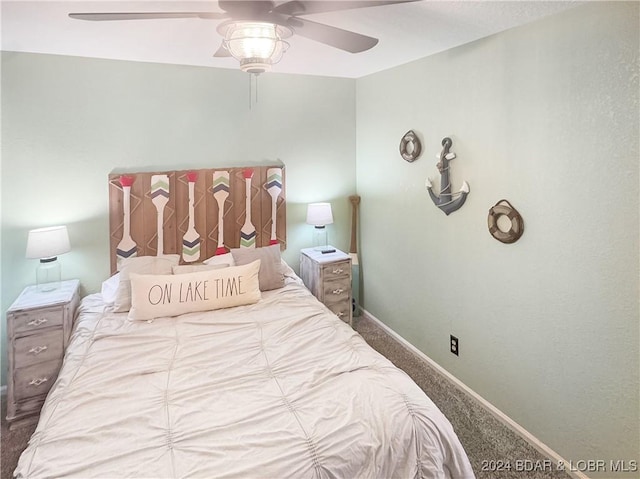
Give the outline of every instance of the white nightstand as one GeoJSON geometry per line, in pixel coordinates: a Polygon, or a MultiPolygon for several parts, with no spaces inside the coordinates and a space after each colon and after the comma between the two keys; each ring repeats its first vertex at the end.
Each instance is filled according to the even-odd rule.
{"type": "Polygon", "coordinates": [[[7,405],[7,421],[11,422],[32,416],[37,416],[44,401],[58,374],[66,347],[70,337],[79,300],[79,280],[62,281],[59,289],[47,293],[38,292],[35,286],[26,287],[7,312],[8,370],[7,405]]]}
{"type": "Polygon", "coordinates": [[[326,305],[329,309],[341,319],[352,326],[352,319],[351,257],[338,249],[332,253],[323,253],[312,248],[301,249],[300,264],[301,277],[305,285],[319,301],[326,305]]]}

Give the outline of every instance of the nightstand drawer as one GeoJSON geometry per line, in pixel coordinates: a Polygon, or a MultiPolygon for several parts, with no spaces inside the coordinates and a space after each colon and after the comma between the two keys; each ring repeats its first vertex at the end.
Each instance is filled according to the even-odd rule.
{"type": "Polygon", "coordinates": [[[28,367],[15,370],[13,379],[14,383],[14,400],[16,401],[40,395],[45,395],[52,386],[56,378],[63,359],[54,360],[44,363],[39,363],[28,367]]]}
{"type": "Polygon", "coordinates": [[[325,304],[338,302],[345,299],[348,300],[351,295],[351,288],[349,278],[344,279],[338,279],[325,282],[323,286],[323,299],[325,304]]]}
{"type": "Polygon", "coordinates": [[[322,266],[322,273],[325,281],[330,281],[336,279],[350,278],[350,273],[351,271],[350,260],[328,264],[322,266]]]}
{"type": "Polygon", "coordinates": [[[15,313],[13,316],[13,329],[14,333],[20,333],[55,326],[61,326],[63,323],[64,315],[62,306],[52,308],[40,309],[36,311],[32,311],[21,313],[15,313]]]}
{"type": "Polygon", "coordinates": [[[63,332],[62,328],[56,329],[38,334],[23,336],[15,339],[14,344],[14,364],[18,364],[23,368],[39,363],[62,358],[63,354],[63,332]]]}
{"type": "Polygon", "coordinates": [[[349,322],[351,310],[351,306],[350,301],[343,301],[333,304],[326,304],[327,308],[342,320],[346,322],[349,322]]]}

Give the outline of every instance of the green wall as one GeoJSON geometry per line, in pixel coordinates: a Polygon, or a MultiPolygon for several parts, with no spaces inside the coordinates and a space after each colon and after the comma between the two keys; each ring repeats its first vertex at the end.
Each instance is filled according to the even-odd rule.
{"type": "Polygon", "coordinates": [[[639,40],[639,3],[591,2],[558,15],[393,69],[357,80],[357,186],[361,199],[361,249],[365,308],[568,460],[639,459],[639,150],[638,62],[639,40]],[[434,206],[424,186],[428,176],[439,191],[440,177],[436,167],[443,137],[451,136],[457,158],[450,163],[454,192],[467,180],[471,191],[463,208],[447,216],[434,206]],[[522,213],[526,230],[518,242],[507,246],[490,237],[487,226],[488,209],[505,197],[522,213]],[[398,152],[399,139],[411,128],[421,136],[424,154],[412,164],[403,161],[398,152]],[[449,353],[449,334],[459,337],[460,357],[449,353]]]}
{"type": "MultiPolygon", "coordinates": [[[[312,245],[312,227],[305,223],[307,202],[331,201],[335,224],[328,227],[331,243],[344,250],[349,247],[350,205],[347,197],[355,192],[355,80],[272,74],[258,77],[258,101],[249,106],[249,76],[241,71],[2,52],[2,169],[1,310],[5,311],[25,286],[34,283],[37,260],[24,259],[28,229],[67,223],[73,251],[60,257],[64,278],[79,278],[85,292],[96,292],[109,273],[108,238],[108,175],[113,169],[157,170],[254,165],[281,162],[286,166],[288,243],[284,258],[297,269],[299,249],[312,245]]],[[[6,383],[6,350],[5,324],[2,320],[2,384],[6,383]]]]}

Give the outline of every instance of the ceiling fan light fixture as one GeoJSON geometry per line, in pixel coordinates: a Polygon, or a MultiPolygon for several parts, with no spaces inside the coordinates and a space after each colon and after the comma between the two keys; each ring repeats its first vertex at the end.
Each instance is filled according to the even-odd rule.
{"type": "Polygon", "coordinates": [[[258,74],[271,70],[271,66],[279,61],[290,44],[284,40],[292,35],[292,29],[274,23],[250,21],[229,21],[222,24],[218,27],[218,31],[224,37],[223,44],[230,54],[239,61],[241,70],[250,73],[258,74]]]}

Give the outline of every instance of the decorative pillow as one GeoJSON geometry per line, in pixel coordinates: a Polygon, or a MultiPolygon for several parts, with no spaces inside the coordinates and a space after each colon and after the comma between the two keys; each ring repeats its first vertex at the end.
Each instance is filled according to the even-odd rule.
{"type": "Polygon", "coordinates": [[[225,253],[227,254],[217,255],[213,256],[203,261],[203,263],[208,265],[217,264],[223,264],[232,267],[236,265],[233,255],[230,253],[225,253]]]}
{"type": "Polygon", "coordinates": [[[144,274],[172,274],[172,266],[178,264],[180,257],[177,253],[172,255],[152,256],[143,256],[124,259],[120,265],[120,279],[114,303],[114,312],[125,312],[130,310],[131,304],[131,288],[129,276],[131,273],[144,274]]]}
{"type": "Polygon", "coordinates": [[[250,263],[258,259],[262,260],[259,275],[260,291],[267,291],[284,287],[284,272],[282,266],[280,247],[278,244],[266,247],[256,248],[244,248],[230,249],[236,265],[241,265],[250,263]]]}
{"type": "Polygon", "coordinates": [[[191,312],[205,311],[255,303],[261,299],[261,294],[259,289],[258,272],[260,268],[259,260],[247,265],[176,275],[144,275],[131,273],[132,306],[127,317],[131,320],[147,320],[160,317],[175,316],[191,312]]]}
{"type": "Polygon", "coordinates": [[[101,293],[104,304],[112,305],[115,301],[120,280],[120,273],[117,273],[112,276],[106,280],[102,282],[101,293]]]}
{"type": "Polygon", "coordinates": [[[172,268],[172,272],[174,275],[179,274],[186,274],[194,272],[207,271],[225,268],[230,266],[226,264],[210,264],[198,263],[196,264],[174,265],[172,268]]]}

